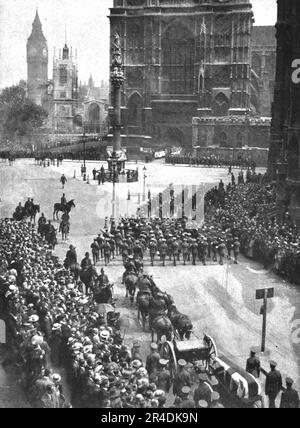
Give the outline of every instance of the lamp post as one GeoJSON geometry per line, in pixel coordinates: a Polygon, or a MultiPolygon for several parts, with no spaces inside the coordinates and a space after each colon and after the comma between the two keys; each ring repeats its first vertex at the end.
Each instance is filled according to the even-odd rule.
{"type": "Polygon", "coordinates": [[[84,164],[83,169],[83,177],[85,182],[86,180],[86,139],[85,130],[83,133],[83,151],[84,149],[83,160],[84,164]]]}
{"type": "Polygon", "coordinates": [[[147,176],[146,174],[147,170],[146,166],[144,166],[143,171],[144,172],[143,179],[143,201],[147,200],[146,199],[146,180],[147,176]]]}
{"type": "Polygon", "coordinates": [[[121,89],[125,80],[122,61],[122,53],[119,33],[115,33],[114,36],[112,46],[112,58],[110,78],[113,91],[113,152],[111,156],[108,160],[108,165],[112,175],[113,188],[112,205],[112,218],[115,218],[116,208],[116,178],[122,167],[123,161],[121,159],[121,89]]]}
{"type": "Polygon", "coordinates": [[[118,163],[118,161],[116,157],[114,157],[114,153],[113,152],[113,157],[111,162],[112,174],[113,189],[112,202],[112,219],[115,219],[116,203],[116,175],[117,171],[116,171],[118,163]]]}

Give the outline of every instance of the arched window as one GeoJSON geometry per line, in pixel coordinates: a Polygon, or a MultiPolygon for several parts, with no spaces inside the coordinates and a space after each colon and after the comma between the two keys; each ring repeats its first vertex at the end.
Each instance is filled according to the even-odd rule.
{"type": "Polygon", "coordinates": [[[228,115],[229,105],[229,101],[227,97],[222,93],[219,93],[215,98],[213,108],[213,114],[216,116],[226,116],[228,115]]]}
{"type": "Polygon", "coordinates": [[[141,126],[142,118],[142,101],[141,97],[138,93],[134,93],[130,98],[128,102],[128,125],[131,126],[141,126]]]}
{"type": "Polygon", "coordinates": [[[167,29],[162,40],[162,92],[168,94],[194,94],[194,84],[195,40],[193,34],[184,25],[177,24],[167,29]]]}
{"type": "Polygon", "coordinates": [[[95,123],[100,122],[100,108],[98,104],[94,103],[89,106],[88,114],[89,122],[95,123]]]}
{"type": "Polygon", "coordinates": [[[291,178],[296,178],[298,173],[299,167],[299,143],[295,135],[294,135],[290,141],[288,145],[288,176],[291,178]]]}
{"type": "Polygon", "coordinates": [[[219,139],[220,143],[220,147],[227,147],[228,145],[228,138],[226,133],[224,132],[223,131],[220,135],[219,139]]]}

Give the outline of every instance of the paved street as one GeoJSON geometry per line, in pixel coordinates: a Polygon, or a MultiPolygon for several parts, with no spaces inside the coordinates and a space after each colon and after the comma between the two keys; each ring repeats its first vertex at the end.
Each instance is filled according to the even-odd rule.
{"type": "MultiPolygon", "coordinates": [[[[300,318],[300,289],[288,284],[266,271],[258,264],[243,258],[238,266],[229,264],[222,267],[217,265],[202,266],[150,267],[150,262],[146,260],[146,271],[152,274],[159,287],[173,295],[180,311],[189,314],[193,320],[195,334],[201,337],[205,331],[215,339],[219,351],[243,366],[252,346],[260,347],[262,319],[260,313],[261,302],[255,301],[255,292],[256,288],[275,287],[275,298],[269,303],[267,346],[270,352],[263,360],[265,368],[269,359],[276,359],[283,374],[292,376],[298,383],[299,389],[300,345],[296,345],[297,334],[292,338],[293,328],[297,327],[296,320],[300,318]]],[[[80,163],[64,162],[62,167],[43,168],[35,165],[33,161],[18,161],[12,168],[0,162],[0,217],[10,217],[19,201],[23,203],[27,197],[34,197],[36,203],[41,203],[41,210],[48,218],[52,218],[53,204],[60,201],[62,191],[59,179],[62,172],[67,175],[68,181],[65,191],[68,200],[75,199],[76,209],[72,211],[70,242],[61,244],[57,247],[57,254],[63,259],[70,243],[75,243],[80,259],[89,248],[92,240],[103,226],[105,217],[111,214],[111,195],[112,185],[108,183],[99,188],[97,183],[85,184],[80,177],[80,163]],[[74,169],[77,173],[74,180],[74,169]]],[[[222,178],[225,183],[229,180],[227,170],[215,169],[165,166],[159,163],[147,164],[147,187],[154,193],[167,187],[170,183],[179,184],[198,184],[202,182],[208,182],[214,185],[222,178]]],[[[128,325],[123,329],[128,341],[137,337],[143,340],[145,350],[148,345],[149,335],[144,336],[136,319],[136,310],[130,308],[129,303],[124,300],[124,290],[121,284],[121,277],[123,270],[120,260],[115,260],[107,270],[109,277],[115,284],[115,292],[118,299],[118,306],[128,318],[128,325]]],[[[141,179],[140,184],[117,184],[120,211],[124,214],[136,213],[138,197],[133,195],[143,192],[143,164],[133,165],[133,169],[139,167],[141,179]],[[127,201],[128,189],[132,196],[131,201],[127,201]]],[[[88,163],[88,173],[92,178],[93,163],[88,163]]]]}

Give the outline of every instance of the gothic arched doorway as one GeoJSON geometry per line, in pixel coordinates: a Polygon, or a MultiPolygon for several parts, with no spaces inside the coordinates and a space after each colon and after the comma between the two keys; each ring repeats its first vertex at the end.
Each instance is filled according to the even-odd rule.
{"type": "Polygon", "coordinates": [[[228,115],[229,107],[229,102],[228,98],[223,94],[225,93],[220,93],[215,97],[213,105],[213,114],[216,116],[226,116],[228,115]]]}

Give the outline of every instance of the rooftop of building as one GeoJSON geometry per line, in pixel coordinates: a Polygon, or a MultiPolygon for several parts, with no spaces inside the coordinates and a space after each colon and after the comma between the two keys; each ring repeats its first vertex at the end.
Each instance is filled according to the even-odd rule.
{"type": "Polygon", "coordinates": [[[252,46],[276,46],[276,31],[275,26],[255,26],[253,27],[252,36],[252,46]]]}

